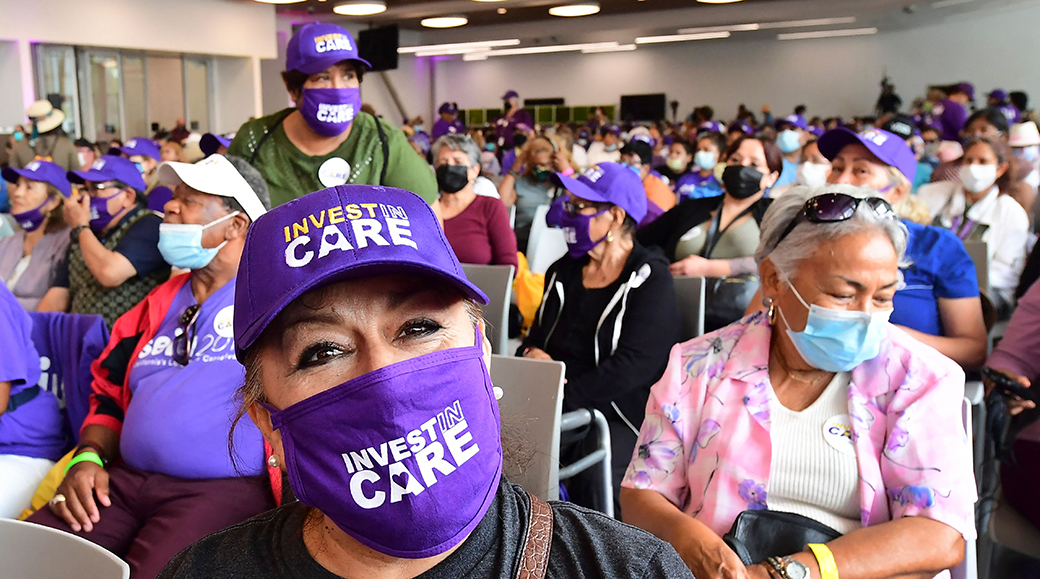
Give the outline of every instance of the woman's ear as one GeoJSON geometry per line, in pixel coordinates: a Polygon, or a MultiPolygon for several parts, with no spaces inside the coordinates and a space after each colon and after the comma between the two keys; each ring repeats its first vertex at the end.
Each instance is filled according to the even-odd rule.
{"type": "Polygon", "coordinates": [[[620,230],[624,225],[625,220],[627,216],[626,211],[622,208],[616,205],[611,207],[610,212],[614,222],[614,226],[610,229],[616,229],[620,230]]]}
{"type": "Polygon", "coordinates": [[[776,171],[765,176],[765,181],[763,189],[764,190],[772,187],[778,179],[781,173],[776,171]]]}
{"type": "Polygon", "coordinates": [[[1005,161],[1005,162],[997,166],[997,179],[999,179],[1009,170],[1010,166],[1009,162],[1005,161]]]}
{"type": "Polygon", "coordinates": [[[481,168],[479,164],[469,167],[467,171],[467,175],[470,182],[474,181],[480,174],[481,168]]]}
{"type": "Polygon", "coordinates": [[[761,291],[763,299],[768,299],[777,300],[779,296],[781,281],[779,272],[773,263],[770,258],[765,258],[761,263],[759,267],[761,287],[761,291]]]}
{"type": "Polygon", "coordinates": [[[272,447],[280,465],[285,465],[284,452],[280,432],[273,428],[269,411],[258,402],[254,402],[247,410],[250,418],[260,431],[262,435],[268,443],[272,447]]]}

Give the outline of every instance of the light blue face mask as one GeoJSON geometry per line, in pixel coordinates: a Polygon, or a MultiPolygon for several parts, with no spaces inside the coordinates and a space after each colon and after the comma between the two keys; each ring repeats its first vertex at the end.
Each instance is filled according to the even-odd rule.
{"type": "Polygon", "coordinates": [[[801,147],[801,142],[798,133],[790,129],[786,129],[778,134],[776,138],[776,144],[783,154],[787,154],[799,150],[801,147]]]}
{"type": "Polygon", "coordinates": [[[878,356],[881,345],[887,336],[887,326],[892,310],[878,311],[871,315],[864,312],[834,310],[815,305],[808,305],[790,282],[786,281],[798,299],[809,311],[805,329],[800,332],[792,331],[781,309],[776,307],[787,328],[787,334],[801,356],[810,366],[830,372],[847,372],[861,364],[878,356]]]}
{"type": "Polygon", "coordinates": [[[717,164],[718,159],[715,153],[708,151],[698,151],[694,156],[694,162],[701,170],[713,170],[717,164]]]}
{"type": "Polygon", "coordinates": [[[240,212],[236,211],[206,225],[192,224],[168,224],[164,223],[160,225],[158,248],[165,261],[175,267],[182,269],[200,269],[208,265],[214,258],[227,241],[213,248],[203,248],[202,243],[203,230],[231,218],[240,212]]]}

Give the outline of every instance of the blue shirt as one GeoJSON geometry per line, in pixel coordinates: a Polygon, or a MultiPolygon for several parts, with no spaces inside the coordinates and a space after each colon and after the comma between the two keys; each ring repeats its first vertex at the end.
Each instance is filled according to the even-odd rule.
{"type": "Polygon", "coordinates": [[[189,363],[185,366],[178,364],[172,357],[174,337],[180,333],[179,318],[185,309],[196,302],[189,281],[180,288],[156,334],[144,347],[131,368],[128,381],[132,395],[125,417],[120,443],[122,457],[129,466],[149,472],[188,479],[226,478],[261,474],[264,465],[262,436],[250,419],[238,421],[234,433],[234,451],[237,468],[232,464],[228,449],[228,434],[237,410],[235,392],[244,381],[245,369],[235,358],[233,332],[235,281],[231,280],[203,302],[195,326],[195,346],[189,363]]]}
{"type": "Polygon", "coordinates": [[[722,186],[715,177],[714,172],[710,173],[707,177],[701,175],[700,170],[695,170],[682,175],[677,180],[673,188],[679,196],[679,202],[691,199],[714,197],[721,196],[724,192],[722,186]]]}
{"type": "Polygon", "coordinates": [[[951,299],[979,297],[979,288],[974,263],[960,240],[949,230],[933,226],[926,226],[903,220],[909,232],[906,259],[912,263],[908,268],[902,269],[904,284],[896,293],[894,299],[894,310],[890,319],[893,324],[905,326],[926,334],[939,336],[944,335],[938,302],[940,298],[951,299]]]}
{"type": "Polygon", "coordinates": [[[916,193],[921,185],[930,183],[932,174],[934,170],[934,166],[927,162],[923,161],[919,161],[917,164],[917,171],[912,185],[911,192],[916,193]]]}
{"type": "Polygon", "coordinates": [[[772,187],[774,188],[791,183],[796,182],[797,175],[798,163],[789,161],[784,157],[781,173],[777,180],[772,187]]]}

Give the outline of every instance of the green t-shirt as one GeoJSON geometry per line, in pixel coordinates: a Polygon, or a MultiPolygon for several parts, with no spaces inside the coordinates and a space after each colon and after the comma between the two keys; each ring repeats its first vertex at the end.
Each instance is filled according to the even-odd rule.
{"type": "Polygon", "coordinates": [[[264,177],[268,185],[272,208],[304,195],[343,182],[341,177],[337,182],[328,173],[347,173],[346,183],[380,185],[380,176],[385,160],[376,123],[382,123],[389,150],[389,157],[384,185],[415,192],[431,204],[437,199],[438,189],[434,173],[410,145],[402,131],[367,113],[359,113],[354,120],[348,139],[329,155],[308,156],[291,143],[280,121],[295,109],[286,109],[274,114],[247,122],[240,128],[227,152],[250,161],[263,135],[277,124],[269,136],[262,144],[252,164],[264,177]],[[328,185],[322,182],[319,173],[325,174],[328,185]],[[346,162],[328,161],[338,157],[346,162]]]}

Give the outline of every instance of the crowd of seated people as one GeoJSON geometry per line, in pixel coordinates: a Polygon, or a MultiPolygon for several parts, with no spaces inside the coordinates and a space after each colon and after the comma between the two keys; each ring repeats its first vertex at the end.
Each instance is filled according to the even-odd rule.
{"type": "MultiPolygon", "coordinates": [[[[807,118],[804,105],[783,116],[740,106],[728,125],[704,105],[682,122],[620,123],[598,107],[585,123],[536,124],[514,89],[503,94],[503,114],[482,127],[467,127],[457,103],[443,102],[429,134],[417,117],[398,127],[361,104],[361,84],[370,66],[343,27],[317,22],[299,27],[288,44],[283,79],[293,107],[247,122],[232,135],[197,134],[179,123],[173,132],[98,145],[63,134],[60,108],[36,102],[3,174],[9,215],[0,222],[0,515],[61,529],[106,548],[129,564],[134,577],[252,577],[291,567],[298,576],[505,577],[540,550],[548,576],[696,577],[713,579],[933,577],[961,563],[966,543],[975,539],[975,478],[960,429],[965,375],[988,365],[1028,388],[1040,373],[1034,362],[1038,290],[1031,269],[1034,203],[1040,178],[1040,134],[1022,100],[995,89],[977,109],[969,82],[934,91],[903,112],[889,90],[877,117],[807,118]],[[590,470],[563,482],[567,502],[545,503],[503,475],[503,457],[518,455],[503,426],[490,375],[490,325],[480,314],[489,297],[466,278],[460,264],[523,267],[542,226],[561,228],[567,247],[535,282],[533,323],[513,344],[516,357],[565,363],[562,408],[598,410],[607,420],[612,489],[590,470]],[[86,418],[78,425],[40,376],[47,363],[33,343],[42,312],[93,320],[111,335],[90,366],[86,418]],[[706,334],[680,344],[682,310],[673,281],[680,277],[705,277],[706,334]],[[754,556],[742,542],[770,513],[819,539],[789,548],[756,536],[754,556]],[[969,247],[984,243],[989,279],[978,279],[969,247]],[[990,325],[1010,317],[1003,342],[989,355],[990,325]],[[328,105],[348,105],[357,113],[333,118],[317,111],[328,105]],[[348,40],[316,53],[315,40],[339,35],[348,40]],[[626,526],[590,509],[608,501],[626,526]]],[[[1019,459],[1002,467],[1006,500],[1034,524],[1040,523],[1035,483],[1038,445],[1034,427],[1011,443],[1019,459]]],[[[561,437],[560,459],[569,464],[591,453],[599,442],[584,428],[561,437]]],[[[1010,414],[1029,417],[1034,403],[1011,397],[1010,414]]]]}

